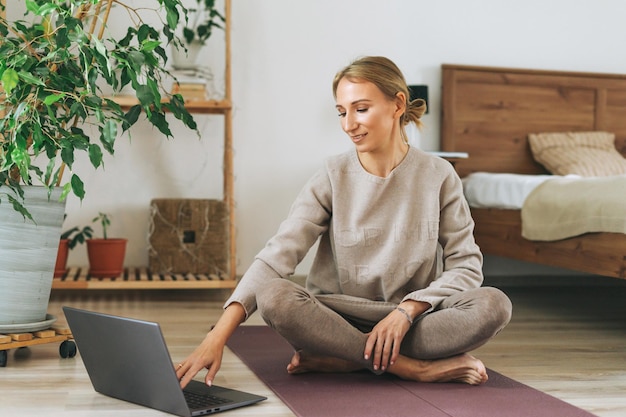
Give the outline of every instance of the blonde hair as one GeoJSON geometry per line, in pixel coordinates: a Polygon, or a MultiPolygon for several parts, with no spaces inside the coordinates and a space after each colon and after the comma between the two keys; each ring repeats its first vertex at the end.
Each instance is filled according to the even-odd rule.
{"type": "Polygon", "coordinates": [[[400,124],[404,141],[408,143],[408,138],[405,131],[404,126],[411,122],[415,123],[419,129],[422,127],[421,116],[426,112],[426,102],[422,99],[416,99],[411,101],[408,86],[402,73],[398,67],[392,61],[385,57],[379,56],[368,56],[357,59],[337,73],[333,81],[333,96],[336,98],[337,87],[341,79],[345,78],[352,81],[357,80],[361,80],[370,82],[377,86],[381,92],[391,100],[397,100],[397,93],[402,92],[406,98],[404,114],[400,117],[400,124]]]}

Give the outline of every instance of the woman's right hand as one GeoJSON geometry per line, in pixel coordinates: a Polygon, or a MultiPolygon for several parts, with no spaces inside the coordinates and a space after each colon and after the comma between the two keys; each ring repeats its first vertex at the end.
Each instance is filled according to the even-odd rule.
{"type": "Polygon", "coordinates": [[[205,383],[210,387],[217,373],[220,368],[223,354],[224,344],[216,341],[214,336],[211,330],[207,335],[201,344],[189,356],[176,366],[176,374],[180,382],[181,388],[183,388],[204,368],[208,369],[205,379],[205,383]]]}
{"type": "Polygon", "coordinates": [[[200,345],[185,359],[176,366],[176,374],[183,389],[203,368],[209,369],[204,381],[207,385],[211,386],[215,377],[221,366],[223,352],[227,341],[239,324],[245,320],[246,312],[242,305],[236,302],[232,302],[225,310],[223,314],[213,328],[206,336],[200,345]]]}

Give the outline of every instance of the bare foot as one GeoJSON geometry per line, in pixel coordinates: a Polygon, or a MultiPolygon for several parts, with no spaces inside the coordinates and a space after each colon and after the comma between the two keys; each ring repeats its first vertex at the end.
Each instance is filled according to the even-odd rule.
{"type": "MultiPolygon", "coordinates": [[[[483,362],[468,354],[462,354],[453,357],[435,360],[419,360],[400,355],[395,364],[389,366],[387,371],[403,379],[421,382],[459,382],[474,385],[482,384],[489,379],[483,362]]],[[[319,356],[302,351],[296,351],[287,367],[287,372],[291,374],[297,374],[309,372],[329,372],[347,373],[364,369],[362,365],[339,358],[319,356]]]]}
{"type": "Polygon", "coordinates": [[[388,367],[388,372],[394,374],[403,379],[424,382],[460,382],[472,385],[478,385],[488,381],[488,376],[484,364],[479,360],[468,354],[463,354],[453,357],[435,360],[421,360],[400,356],[396,363],[388,367]]]}
{"type": "Polygon", "coordinates": [[[309,372],[339,372],[344,373],[351,372],[363,369],[363,367],[355,363],[343,359],[330,357],[319,356],[307,353],[303,351],[296,351],[287,367],[287,372],[291,374],[297,374],[309,372]]]}

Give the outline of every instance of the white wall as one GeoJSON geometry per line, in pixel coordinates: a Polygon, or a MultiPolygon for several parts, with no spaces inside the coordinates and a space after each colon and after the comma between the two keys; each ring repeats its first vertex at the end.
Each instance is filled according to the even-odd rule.
{"type": "MultiPolygon", "coordinates": [[[[313,2],[286,0],[233,0],[232,36],[235,173],[238,261],[238,273],[243,273],[257,252],[275,231],[300,188],[326,157],[350,148],[350,144],[340,129],[331,92],[331,81],[335,72],[358,56],[374,54],[387,55],[401,67],[409,83],[429,84],[431,112],[424,117],[426,128],[414,142],[427,150],[438,150],[440,95],[440,67],[442,63],[619,73],[626,72],[626,27],[623,23],[626,7],[622,0],[600,0],[593,2],[578,0],[528,0],[524,2],[445,0],[434,1],[396,0],[320,0],[313,2]]],[[[82,205],[73,199],[68,202],[66,227],[87,223],[99,210],[111,213],[114,220],[112,232],[130,239],[126,265],[147,264],[148,205],[152,197],[221,197],[221,148],[222,119],[215,116],[200,116],[202,140],[178,127],[173,140],[166,140],[146,125],[134,129],[132,144],[120,139],[116,158],[107,158],[105,171],[92,172],[88,167],[83,170],[88,193],[82,205]]],[[[518,273],[526,266],[488,258],[485,265],[487,274],[518,273]]],[[[86,265],[84,247],[70,254],[70,264],[86,265]]],[[[298,273],[307,273],[310,257],[298,268],[298,273]]],[[[559,271],[539,268],[539,272],[554,273],[559,271]]]]}

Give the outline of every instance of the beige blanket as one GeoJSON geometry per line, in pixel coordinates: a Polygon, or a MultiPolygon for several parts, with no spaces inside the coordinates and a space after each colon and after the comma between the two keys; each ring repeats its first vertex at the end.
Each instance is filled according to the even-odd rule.
{"type": "Polygon", "coordinates": [[[522,223],[522,235],[525,239],[546,241],[558,240],[590,232],[607,232],[626,233],[626,175],[619,176],[579,178],[556,178],[545,181],[531,192],[524,202],[521,213],[522,223]]]}

